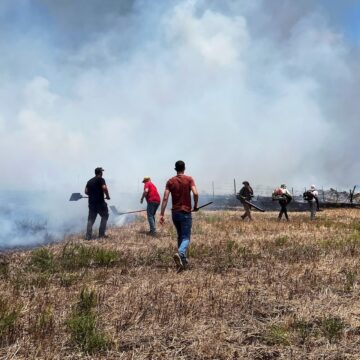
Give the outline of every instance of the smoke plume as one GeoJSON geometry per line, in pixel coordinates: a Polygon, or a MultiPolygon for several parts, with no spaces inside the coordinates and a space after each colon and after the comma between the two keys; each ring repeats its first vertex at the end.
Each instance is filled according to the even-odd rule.
{"type": "MultiPolygon", "coordinates": [[[[174,162],[182,158],[201,191],[210,191],[212,180],[218,184],[230,182],[233,178],[249,180],[253,184],[277,184],[285,182],[290,186],[317,185],[347,187],[359,182],[359,120],[360,104],[355,96],[359,93],[359,28],[360,8],[352,1],[301,1],[239,0],[127,1],[103,0],[54,1],[46,0],[3,0],[0,6],[1,55],[0,118],[0,162],[3,168],[1,182],[3,191],[53,194],[26,202],[27,214],[42,214],[54,229],[67,227],[79,213],[86,213],[86,204],[70,206],[67,202],[70,193],[82,191],[96,166],[103,166],[114,203],[126,206],[122,193],[140,193],[142,176],[150,175],[161,192],[167,178],[173,175],[174,162]]],[[[21,244],[23,240],[14,240],[16,211],[10,208],[0,220],[9,231],[0,236],[0,244],[21,244]]]]}

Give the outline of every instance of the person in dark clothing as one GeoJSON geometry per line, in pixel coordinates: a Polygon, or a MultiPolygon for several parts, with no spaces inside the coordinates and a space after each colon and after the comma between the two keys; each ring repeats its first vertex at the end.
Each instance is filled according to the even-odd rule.
{"type": "Polygon", "coordinates": [[[287,205],[291,202],[292,198],[292,197],[285,184],[282,184],[279,188],[274,191],[272,195],[273,200],[278,200],[281,208],[278,217],[279,222],[283,216],[281,215],[285,215],[286,220],[289,221],[289,218],[287,212],[287,205]]]}
{"type": "Polygon", "coordinates": [[[95,169],[95,176],[87,182],[85,189],[85,194],[88,195],[89,200],[88,204],[89,208],[88,220],[87,225],[86,235],[85,240],[91,240],[92,236],[92,228],[98,214],[99,214],[101,218],[99,230],[99,238],[104,238],[108,237],[105,234],[107,221],[109,217],[108,207],[104,199],[110,200],[108,189],[105,180],[102,178],[104,169],[100,167],[95,169]]]}
{"type": "Polygon", "coordinates": [[[243,206],[245,211],[243,215],[241,217],[244,221],[247,216],[250,220],[252,220],[251,213],[251,206],[245,201],[250,201],[253,196],[253,190],[250,185],[248,181],[244,181],[242,184],[244,185],[240,191],[239,192],[237,197],[241,202],[243,206]]]}

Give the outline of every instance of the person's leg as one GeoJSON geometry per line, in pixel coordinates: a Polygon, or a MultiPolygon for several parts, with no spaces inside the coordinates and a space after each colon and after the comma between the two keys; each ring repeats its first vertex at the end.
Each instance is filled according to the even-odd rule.
{"type": "MultiPolygon", "coordinates": [[[[172,219],[177,232],[177,242],[178,248],[180,247],[181,243],[182,236],[181,219],[181,213],[179,212],[176,212],[172,213],[172,219]]],[[[178,252],[175,254],[174,254],[173,258],[177,266],[179,271],[182,269],[183,269],[184,265],[180,256],[178,252]]]]}
{"type": "Polygon", "coordinates": [[[287,221],[289,221],[289,219],[287,211],[287,205],[284,205],[284,214],[287,221]]]}
{"type": "Polygon", "coordinates": [[[315,220],[317,205],[315,201],[312,201],[311,204],[311,220],[315,220]]]}
{"type": "Polygon", "coordinates": [[[251,206],[249,204],[245,203],[244,206],[245,212],[245,216],[244,218],[248,217],[250,221],[251,219],[252,221],[251,210],[251,206]]]}
{"type": "Polygon", "coordinates": [[[309,201],[310,213],[310,219],[313,220],[315,219],[315,202],[311,201],[309,201]]]}
{"type": "Polygon", "coordinates": [[[279,220],[281,220],[283,213],[287,219],[286,206],[287,205],[283,202],[280,202],[281,209],[279,215],[279,220]]]}
{"type": "Polygon", "coordinates": [[[86,237],[85,235],[86,240],[91,240],[92,234],[92,228],[97,216],[97,212],[93,209],[90,209],[89,207],[88,219],[87,224],[86,237]]]}
{"type": "Polygon", "coordinates": [[[280,203],[281,208],[278,216],[278,220],[281,220],[283,213],[283,205],[280,203]]]}
{"type": "Polygon", "coordinates": [[[248,204],[244,203],[242,203],[244,210],[243,216],[242,214],[241,217],[243,220],[247,217],[247,208],[248,204]]]}
{"type": "Polygon", "coordinates": [[[100,225],[99,230],[99,237],[104,237],[105,235],[107,222],[109,217],[109,214],[107,204],[103,204],[99,210],[99,214],[101,217],[100,225]]]}
{"type": "Polygon", "coordinates": [[[150,232],[152,231],[152,225],[153,227],[152,218],[152,210],[151,212],[152,208],[151,203],[147,203],[147,219],[149,224],[150,232]]]}
{"type": "Polygon", "coordinates": [[[177,235],[177,240],[178,248],[180,247],[181,241],[181,213],[174,212],[173,214],[172,212],[172,218],[174,225],[176,229],[177,235]]]}
{"type": "Polygon", "coordinates": [[[147,215],[150,228],[150,232],[151,234],[155,234],[156,232],[156,228],[155,215],[159,205],[158,203],[150,202],[147,207],[147,215]]]}
{"type": "Polygon", "coordinates": [[[187,256],[187,252],[190,242],[191,235],[192,221],[192,217],[191,213],[184,213],[182,217],[181,226],[181,241],[180,245],[178,249],[179,254],[184,265],[188,264],[187,256]]]}

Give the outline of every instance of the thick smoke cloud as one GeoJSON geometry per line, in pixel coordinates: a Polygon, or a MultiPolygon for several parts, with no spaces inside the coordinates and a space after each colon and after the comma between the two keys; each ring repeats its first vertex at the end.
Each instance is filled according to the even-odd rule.
{"type": "MultiPolygon", "coordinates": [[[[166,179],[172,175],[174,161],[184,158],[201,191],[210,189],[212,180],[218,184],[229,183],[232,178],[247,179],[255,184],[277,184],[284,181],[293,186],[304,186],[310,183],[347,187],[358,182],[359,148],[357,138],[360,128],[358,117],[360,104],[356,99],[360,85],[357,45],[348,37],[342,21],[355,5],[352,1],[337,2],[289,1],[148,1],[75,1],[23,0],[16,2],[5,0],[0,5],[1,58],[0,63],[1,84],[0,89],[0,157],[3,170],[1,180],[3,190],[42,191],[67,200],[70,192],[81,191],[96,166],[103,166],[115,203],[122,203],[122,193],[141,191],[140,180],[144,175],[151,175],[161,191],[166,179]]],[[[45,208],[57,209],[56,218],[63,219],[63,213],[75,216],[62,201],[53,204],[44,200],[45,208]]]]}

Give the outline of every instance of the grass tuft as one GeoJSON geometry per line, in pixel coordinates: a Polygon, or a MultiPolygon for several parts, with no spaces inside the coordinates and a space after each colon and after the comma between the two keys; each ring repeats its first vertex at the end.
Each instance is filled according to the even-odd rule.
{"type": "Polygon", "coordinates": [[[66,322],[67,326],[71,333],[72,340],[86,353],[95,353],[109,348],[110,343],[104,334],[98,329],[97,322],[97,317],[93,310],[96,305],[96,295],[94,291],[83,288],[80,294],[80,300],[71,315],[66,322]]]}

